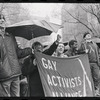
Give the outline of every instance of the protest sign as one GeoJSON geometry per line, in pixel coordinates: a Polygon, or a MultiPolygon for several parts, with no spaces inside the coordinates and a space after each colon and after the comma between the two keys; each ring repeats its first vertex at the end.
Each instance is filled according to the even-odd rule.
{"type": "Polygon", "coordinates": [[[88,56],[86,54],[78,56],[67,58],[59,58],[50,56],[37,52],[35,52],[35,55],[37,60],[37,64],[39,72],[43,87],[43,88],[46,98],[47,96],[52,97],[78,97],[93,96],[94,92],[93,82],[92,79],[91,74],[90,67],[88,59],[88,56]]]}

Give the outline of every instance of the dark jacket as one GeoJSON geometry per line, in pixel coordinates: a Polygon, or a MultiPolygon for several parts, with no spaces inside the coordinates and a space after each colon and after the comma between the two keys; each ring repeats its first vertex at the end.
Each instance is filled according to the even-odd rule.
{"type": "Polygon", "coordinates": [[[72,50],[71,48],[69,49],[68,50],[68,51],[64,53],[64,54],[68,56],[68,57],[78,55],[78,51],[76,50],[72,50]]]}
{"type": "Polygon", "coordinates": [[[69,57],[78,55],[83,54],[85,53],[79,49],[77,50],[73,50],[70,48],[71,49],[67,49],[69,50],[63,54],[67,55],[69,57]]]}
{"type": "MultiPolygon", "coordinates": [[[[43,98],[44,94],[42,84],[40,78],[39,72],[37,66],[35,66],[33,65],[33,61],[35,58],[33,54],[32,56],[31,56],[27,59],[23,62],[25,62],[23,67],[23,71],[22,71],[24,75],[28,75],[29,84],[29,88],[30,96],[42,96],[43,98]]],[[[52,55],[55,50],[56,50],[57,46],[55,43],[55,42],[50,46],[51,47],[43,52],[43,53],[48,55],[52,55]]]]}
{"type": "Polygon", "coordinates": [[[97,44],[93,42],[86,42],[88,43],[84,42],[81,44],[80,50],[82,51],[86,51],[84,50],[87,49],[89,50],[88,54],[89,62],[92,63],[99,63],[99,59],[98,48],[97,44]]]}
{"type": "Polygon", "coordinates": [[[19,46],[17,45],[15,37],[11,36],[13,35],[5,34],[4,38],[2,38],[1,34],[0,37],[0,81],[4,81],[17,76],[21,75],[21,70],[18,60],[18,58],[21,58],[26,56],[30,54],[32,53],[30,52],[32,52],[30,48],[25,49],[21,49],[17,47],[19,46]]]}

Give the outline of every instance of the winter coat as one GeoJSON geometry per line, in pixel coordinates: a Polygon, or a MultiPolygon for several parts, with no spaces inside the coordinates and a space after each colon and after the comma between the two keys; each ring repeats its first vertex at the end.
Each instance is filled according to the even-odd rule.
{"type": "MultiPolygon", "coordinates": [[[[44,93],[41,81],[39,73],[37,66],[36,67],[33,63],[34,58],[35,59],[34,55],[31,56],[24,61],[24,64],[22,68],[22,70],[23,68],[22,73],[28,77],[29,87],[30,96],[35,96],[44,97],[44,93]]],[[[52,55],[56,49],[57,47],[57,46],[55,42],[50,46],[51,47],[43,52],[43,53],[48,55],[52,55]]]]}
{"type": "Polygon", "coordinates": [[[91,41],[92,42],[86,42],[88,43],[84,42],[82,43],[80,49],[81,51],[85,51],[87,48],[89,50],[87,54],[88,54],[89,62],[91,63],[95,63],[99,64],[100,60],[99,62],[99,53],[98,55],[99,51],[98,53],[99,49],[96,43],[95,43],[91,41]]]}
{"type": "Polygon", "coordinates": [[[30,48],[22,49],[18,48],[18,47],[15,37],[13,37],[13,36],[9,34],[5,34],[4,37],[4,39],[0,34],[0,81],[5,81],[11,78],[21,75],[21,68],[18,61],[18,58],[21,58],[26,56],[30,54],[32,53],[30,52],[32,52],[30,48]]]}

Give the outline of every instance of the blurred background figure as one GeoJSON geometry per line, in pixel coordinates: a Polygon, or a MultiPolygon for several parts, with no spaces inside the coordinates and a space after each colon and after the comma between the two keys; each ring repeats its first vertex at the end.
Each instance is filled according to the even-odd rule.
{"type": "Polygon", "coordinates": [[[86,32],[83,36],[84,41],[81,46],[81,49],[80,50],[88,54],[89,61],[90,63],[90,67],[91,71],[94,84],[95,90],[95,94],[96,96],[100,96],[100,65],[99,54],[97,53],[99,53],[98,49],[99,49],[97,45],[96,46],[96,42],[95,44],[91,39],[92,39],[92,35],[88,32],[86,32]]]}
{"type": "Polygon", "coordinates": [[[76,40],[72,40],[70,41],[69,42],[69,47],[70,47],[66,53],[65,51],[65,55],[69,56],[68,57],[77,55],[78,53],[78,45],[76,40]]]}

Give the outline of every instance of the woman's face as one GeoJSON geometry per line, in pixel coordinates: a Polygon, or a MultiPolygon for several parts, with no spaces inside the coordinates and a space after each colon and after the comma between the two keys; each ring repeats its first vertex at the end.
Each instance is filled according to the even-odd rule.
{"type": "Polygon", "coordinates": [[[61,43],[60,43],[57,48],[57,52],[62,53],[63,53],[65,48],[63,44],[61,43]]]}

